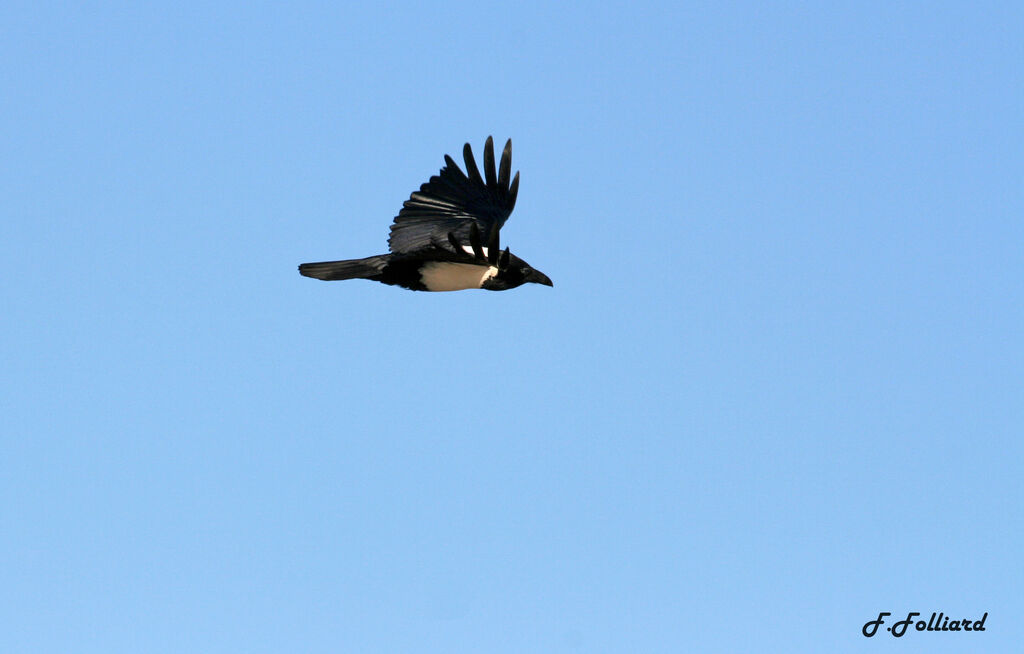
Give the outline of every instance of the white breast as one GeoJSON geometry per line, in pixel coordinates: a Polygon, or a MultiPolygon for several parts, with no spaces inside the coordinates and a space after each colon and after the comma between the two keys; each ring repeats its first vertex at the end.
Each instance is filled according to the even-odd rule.
{"type": "Polygon", "coordinates": [[[451,291],[480,288],[484,281],[494,276],[497,272],[497,268],[492,266],[445,262],[428,262],[420,269],[421,281],[428,291],[451,291]]]}

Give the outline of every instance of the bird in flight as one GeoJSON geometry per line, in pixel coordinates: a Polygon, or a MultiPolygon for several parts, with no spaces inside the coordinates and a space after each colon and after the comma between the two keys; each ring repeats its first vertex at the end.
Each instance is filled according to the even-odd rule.
{"type": "Polygon", "coordinates": [[[470,145],[465,143],[463,152],[467,173],[463,173],[451,157],[445,156],[445,166],[406,201],[390,228],[389,253],[360,259],[300,264],[299,271],[301,275],[327,281],[354,279],[367,279],[418,291],[452,291],[468,289],[508,290],[529,282],[553,286],[549,278],[509,251],[500,249],[499,232],[514,208],[519,184],[519,172],[510,183],[511,161],[511,141],[506,142],[497,171],[495,165],[493,139],[489,136],[484,146],[483,177],[477,167],[470,145]]]}

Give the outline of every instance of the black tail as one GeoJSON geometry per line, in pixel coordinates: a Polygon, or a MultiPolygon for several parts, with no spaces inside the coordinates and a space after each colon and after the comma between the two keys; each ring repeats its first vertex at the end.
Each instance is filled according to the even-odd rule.
{"type": "Polygon", "coordinates": [[[379,255],[362,259],[300,264],[299,271],[301,275],[326,281],[354,279],[359,278],[377,280],[383,269],[388,263],[389,255],[379,255]]]}

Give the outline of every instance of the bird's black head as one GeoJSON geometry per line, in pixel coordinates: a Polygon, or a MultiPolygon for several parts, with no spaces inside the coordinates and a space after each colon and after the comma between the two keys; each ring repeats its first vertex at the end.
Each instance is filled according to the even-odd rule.
{"type": "Polygon", "coordinates": [[[508,266],[498,270],[491,278],[485,281],[482,287],[487,290],[508,290],[526,283],[535,283],[553,287],[552,281],[545,275],[514,255],[511,255],[508,266]]]}

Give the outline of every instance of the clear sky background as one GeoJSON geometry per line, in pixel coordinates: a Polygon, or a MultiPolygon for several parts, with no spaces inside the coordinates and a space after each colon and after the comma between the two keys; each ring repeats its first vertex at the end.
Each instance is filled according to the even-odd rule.
{"type": "Polygon", "coordinates": [[[1023,472],[1024,466],[1024,10],[1019,3],[600,3],[570,9],[553,3],[32,3],[0,6],[0,366],[0,651],[10,654],[168,652],[1011,652],[1024,640],[1023,472]],[[297,263],[384,253],[389,223],[405,199],[468,140],[479,153],[486,136],[513,140],[513,170],[522,170],[519,200],[502,240],[556,283],[504,292],[416,293],[363,281],[324,283],[298,276],[297,263]],[[882,611],[988,615],[986,633],[862,637],[861,626],[882,611]]]}

